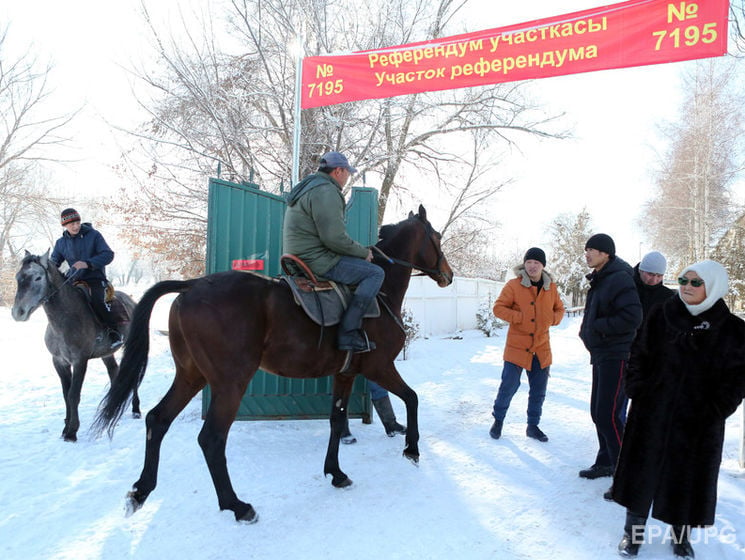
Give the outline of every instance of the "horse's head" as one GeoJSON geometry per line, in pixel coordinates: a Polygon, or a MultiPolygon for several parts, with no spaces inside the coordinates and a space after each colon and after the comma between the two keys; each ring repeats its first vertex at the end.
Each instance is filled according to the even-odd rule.
{"type": "Polygon", "coordinates": [[[427,219],[425,208],[420,204],[418,214],[410,212],[408,218],[398,224],[382,226],[379,235],[384,252],[388,247],[392,254],[406,254],[400,258],[393,260],[399,264],[413,268],[434,279],[441,288],[452,284],[453,272],[440,247],[441,234],[435,230],[427,219]]]}
{"type": "Polygon", "coordinates": [[[49,266],[49,250],[43,255],[37,256],[26,251],[19,270],[16,274],[17,289],[11,316],[17,321],[27,321],[31,315],[45,300],[49,291],[50,282],[48,274],[49,266]]]}

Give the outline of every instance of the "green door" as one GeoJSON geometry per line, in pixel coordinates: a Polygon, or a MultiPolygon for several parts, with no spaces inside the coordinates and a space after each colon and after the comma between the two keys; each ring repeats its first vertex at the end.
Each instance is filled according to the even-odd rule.
{"type": "MultiPolygon", "coordinates": [[[[237,184],[214,178],[209,181],[206,271],[211,273],[233,269],[249,268],[270,276],[279,276],[285,202],[283,197],[262,191],[256,184],[237,184]]],[[[237,420],[322,418],[328,418],[331,408],[332,378],[308,379],[289,379],[259,370],[251,381],[239,408],[237,420]]],[[[346,214],[347,230],[352,238],[364,245],[373,245],[377,240],[377,191],[371,188],[353,187],[346,214]]],[[[366,422],[370,422],[371,406],[366,380],[359,375],[354,384],[348,408],[350,418],[361,418],[366,422]]],[[[203,415],[209,403],[210,393],[208,386],[203,392],[203,415]]]]}

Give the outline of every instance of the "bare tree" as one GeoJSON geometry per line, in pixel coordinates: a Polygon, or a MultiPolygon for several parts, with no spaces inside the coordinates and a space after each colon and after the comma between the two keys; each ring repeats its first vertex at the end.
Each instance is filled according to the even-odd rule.
{"type": "Polygon", "coordinates": [[[646,205],[642,215],[642,223],[656,246],[666,253],[674,266],[692,263],[709,257],[715,243],[733,221],[729,187],[742,168],[741,147],[743,115],[743,100],[740,93],[733,91],[734,66],[708,60],[696,63],[692,70],[685,78],[686,97],[680,115],[680,120],[667,127],[666,135],[670,140],[670,149],[662,163],[658,173],[656,194],[646,205]]]}
{"type": "MultiPolygon", "coordinates": [[[[200,27],[185,29],[176,41],[155,25],[143,4],[160,62],[157,71],[138,71],[145,85],[157,95],[141,103],[151,116],[148,124],[136,132],[148,159],[130,167],[141,177],[148,173],[162,183],[156,195],[168,200],[177,189],[184,192],[177,197],[204,221],[206,214],[204,186],[207,176],[219,168],[228,180],[256,182],[272,192],[289,187],[294,119],[293,104],[296,64],[290,45],[294,37],[305,37],[306,55],[370,49],[439,37],[455,24],[455,16],[468,1],[395,0],[391,2],[373,0],[360,5],[349,0],[231,0],[226,15],[230,47],[218,46],[212,18],[206,17],[200,27]]],[[[383,221],[388,199],[405,186],[401,182],[402,170],[454,192],[452,221],[472,219],[479,197],[496,192],[502,183],[480,178],[483,172],[457,141],[443,139],[478,132],[480,150],[496,150],[516,143],[521,134],[562,137],[563,132],[553,130],[554,121],[527,103],[522,94],[522,84],[509,84],[359,102],[306,110],[302,114],[301,169],[304,174],[316,169],[318,156],[333,148],[347,153],[362,173],[378,175],[380,182],[379,221],[383,221]],[[455,179],[445,171],[458,166],[474,180],[455,179]],[[463,189],[470,191],[465,196],[456,194],[463,189]]],[[[178,231],[193,230],[195,222],[191,219],[170,223],[178,231]]]]}
{"type": "Polygon", "coordinates": [[[579,306],[584,304],[588,286],[585,276],[589,272],[584,257],[584,245],[592,234],[591,217],[585,207],[577,215],[561,214],[551,223],[552,241],[551,271],[561,292],[570,302],[571,307],[579,306]]]}
{"type": "Polygon", "coordinates": [[[727,302],[731,309],[742,309],[745,301],[745,214],[732,225],[724,236],[719,240],[711,258],[723,264],[728,271],[730,280],[727,302]]]}
{"type": "Polygon", "coordinates": [[[732,47],[731,52],[732,55],[741,57],[745,56],[745,0],[732,0],[730,3],[730,34],[732,47]]]}
{"type": "Polygon", "coordinates": [[[59,208],[59,202],[50,196],[44,186],[42,164],[55,160],[52,149],[67,143],[68,139],[62,135],[62,130],[76,115],[50,115],[48,109],[51,93],[48,83],[51,67],[39,65],[29,51],[16,56],[11,55],[8,42],[9,28],[0,30],[0,135],[0,304],[12,293],[12,271],[20,259],[20,253],[30,238],[39,234],[39,224],[44,224],[52,208],[59,208]]]}

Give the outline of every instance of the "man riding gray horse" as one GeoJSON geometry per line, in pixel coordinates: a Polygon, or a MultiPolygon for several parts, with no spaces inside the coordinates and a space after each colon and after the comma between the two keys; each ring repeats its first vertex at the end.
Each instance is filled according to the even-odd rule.
{"type": "Polygon", "coordinates": [[[67,277],[74,277],[74,282],[84,282],[90,290],[91,304],[98,318],[106,328],[108,341],[113,351],[123,344],[121,335],[117,329],[117,324],[110,307],[106,302],[106,290],[108,283],[105,273],[105,266],[113,261],[114,255],[101,233],[94,229],[90,223],[82,223],[79,213],[73,208],[67,208],[61,212],[61,225],[65,228],[62,237],[58,239],[49,260],[58,267],[66,260],[69,266],[67,277]]]}

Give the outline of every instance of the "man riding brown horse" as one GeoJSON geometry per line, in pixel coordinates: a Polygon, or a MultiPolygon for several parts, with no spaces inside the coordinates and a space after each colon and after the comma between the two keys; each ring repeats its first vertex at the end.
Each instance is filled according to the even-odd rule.
{"type": "Polygon", "coordinates": [[[292,189],[288,196],[283,231],[283,251],[298,257],[310,268],[314,275],[342,283],[356,286],[354,295],[341,320],[337,336],[337,348],[357,353],[375,350],[375,344],[369,340],[362,327],[363,316],[379,291],[385,276],[382,268],[372,263],[373,257],[372,251],[353,240],[347,233],[344,220],[345,203],[342,189],[357,170],[350,165],[346,157],[338,152],[329,152],[320,159],[318,172],[307,176],[292,189]]]}

